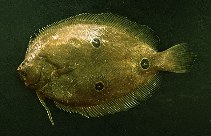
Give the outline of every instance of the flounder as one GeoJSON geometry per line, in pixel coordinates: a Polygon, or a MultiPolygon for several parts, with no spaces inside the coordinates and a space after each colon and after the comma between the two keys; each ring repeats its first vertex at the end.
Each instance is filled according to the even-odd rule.
{"type": "Polygon", "coordinates": [[[53,126],[54,123],[50,111],[43,100],[46,98],[52,100],[58,108],[69,112],[78,113],[87,117],[97,117],[118,112],[127,110],[135,106],[150,96],[159,84],[159,80],[158,75],[159,71],[166,71],[179,73],[183,73],[189,70],[193,59],[193,53],[187,47],[185,43],[178,44],[162,52],[157,52],[156,47],[159,43],[159,39],[150,28],[144,25],[140,25],[125,18],[110,13],[94,14],[84,13],[52,24],[42,29],[38,35],[34,39],[30,41],[24,60],[17,69],[20,76],[27,87],[34,89],[41,103],[44,107],[53,126]]]}

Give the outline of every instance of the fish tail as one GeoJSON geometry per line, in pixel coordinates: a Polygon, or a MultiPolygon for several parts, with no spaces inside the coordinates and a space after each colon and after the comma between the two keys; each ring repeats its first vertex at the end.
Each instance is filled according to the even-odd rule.
{"type": "Polygon", "coordinates": [[[178,44],[160,53],[159,59],[160,57],[160,60],[161,58],[159,67],[160,67],[162,71],[166,71],[178,73],[183,73],[188,72],[191,68],[192,64],[194,61],[196,56],[188,47],[186,43],[180,43],[182,44],[178,44]]]}

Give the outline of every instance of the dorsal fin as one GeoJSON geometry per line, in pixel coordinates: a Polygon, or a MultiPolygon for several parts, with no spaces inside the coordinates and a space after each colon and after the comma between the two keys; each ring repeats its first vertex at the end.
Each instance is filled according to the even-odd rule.
{"type": "Polygon", "coordinates": [[[143,85],[127,95],[118,99],[116,99],[112,101],[106,101],[103,103],[99,105],[94,106],[82,107],[73,107],[64,105],[60,103],[54,101],[57,107],[65,111],[69,112],[78,113],[84,116],[89,117],[96,117],[103,116],[107,114],[112,114],[120,111],[124,111],[129,109],[133,107],[138,104],[139,104],[139,101],[142,101],[151,96],[152,93],[158,85],[159,83],[159,79],[157,75],[156,75],[149,80],[143,85]]]}
{"type": "Polygon", "coordinates": [[[67,19],[62,20],[58,22],[52,23],[54,24],[49,25],[43,29],[41,29],[41,33],[48,29],[49,28],[55,28],[69,25],[78,24],[91,24],[108,25],[127,32],[131,34],[135,37],[139,39],[141,41],[147,44],[156,50],[156,48],[155,48],[159,42],[159,38],[155,35],[152,29],[145,25],[140,25],[135,22],[133,22],[129,20],[125,17],[118,16],[111,13],[105,13],[97,14],[83,13],[69,18],[67,19]]]}

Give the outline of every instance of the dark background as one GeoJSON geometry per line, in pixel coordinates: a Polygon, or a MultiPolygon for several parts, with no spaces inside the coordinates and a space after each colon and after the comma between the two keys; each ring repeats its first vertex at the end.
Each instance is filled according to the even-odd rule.
{"type": "Polygon", "coordinates": [[[0,0],[0,7],[0,78],[0,136],[13,135],[43,135],[56,136],[60,135],[81,136],[133,136],[137,135],[144,136],[211,136],[211,46],[211,0],[205,0],[130,0],[61,0],[0,0]],[[26,88],[18,76],[16,70],[18,66],[23,60],[30,36],[37,32],[41,28],[56,21],[84,12],[96,13],[109,12],[124,16],[137,23],[147,25],[153,29],[160,38],[161,42],[158,48],[159,51],[165,50],[175,44],[183,42],[187,42],[192,50],[197,54],[197,58],[191,72],[186,74],[178,74],[163,72],[161,85],[159,90],[149,99],[145,102],[126,112],[121,112],[116,114],[98,118],[92,118],[88,119],[77,114],[70,114],[57,109],[50,100],[47,103],[53,115],[55,126],[51,126],[50,122],[44,109],[41,105],[36,96],[34,91],[26,88]]]}

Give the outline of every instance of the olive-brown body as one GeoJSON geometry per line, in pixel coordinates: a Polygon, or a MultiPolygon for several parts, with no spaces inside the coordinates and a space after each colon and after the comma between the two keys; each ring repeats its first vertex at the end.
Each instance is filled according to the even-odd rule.
{"type": "Polygon", "coordinates": [[[18,68],[19,73],[27,86],[35,89],[38,96],[41,102],[46,109],[53,125],[53,122],[50,112],[44,102],[44,97],[54,101],[58,107],[64,110],[72,112],[77,112],[86,116],[101,116],[107,114],[129,109],[137,104],[139,100],[143,100],[147,98],[158,84],[157,74],[159,70],[162,70],[182,73],[186,71],[190,61],[190,53],[186,53],[186,49],[184,44],[177,45],[163,52],[158,53],[155,48],[159,41],[157,37],[153,33],[151,29],[146,26],[142,26],[121,17],[107,13],[103,14],[83,14],[61,21],[43,29],[37,37],[29,43],[29,47],[23,62],[18,68]]]}

